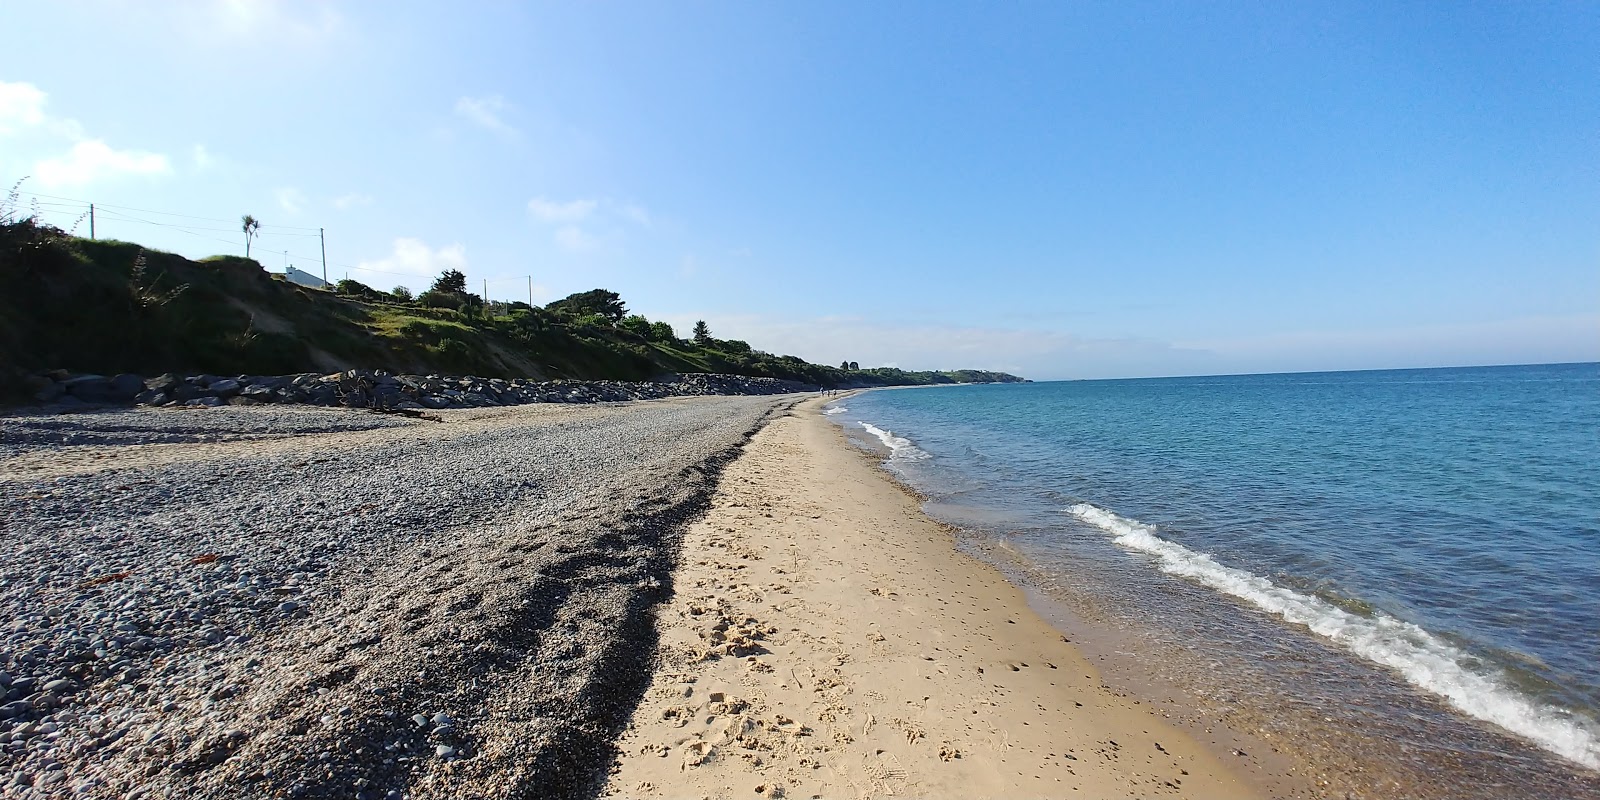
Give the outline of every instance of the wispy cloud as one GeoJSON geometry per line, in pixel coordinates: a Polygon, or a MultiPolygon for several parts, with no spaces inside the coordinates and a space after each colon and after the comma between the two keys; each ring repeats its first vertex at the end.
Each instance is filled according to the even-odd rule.
{"type": "Polygon", "coordinates": [[[548,223],[567,223],[580,222],[587,218],[598,208],[599,204],[597,200],[580,199],[564,202],[556,202],[543,197],[536,197],[528,202],[528,210],[535,218],[548,223]]]}
{"type": "MultiPolygon", "coordinates": [[[[34,162],[29,172],[46,188],[78,187],[113,177],[165,175],[173,170],[167,155],[139,150],[114,148],[103,140],[88,136],[76,120],[52,116],[47,111],[48,94],[32,84],[0,82],[0,140],[26,140],[36,146],[35,152],[57,150],[65,145],[67,149],[34,162]]],[[[22,145],[10,144],[7,149],[22,145]]]]}
{"type": "Polygon", "coordinates": [[[431,278],[448,269],[466,271],[468,264],[465,245],[457,243],[435,249],[419,238],[398,238],[394,240],[391,253],[384,258],[360,261],[356,270],[392,276],[411,276],[431,278]]]}
{"type": "Polygon", "coordinates": [[[279,205],[283,210],[292,215],[297,215],[301,213],[306,202],[304,194],[296,188],[290,187],[284,187],[276,190],[275,197],[279,205]]]}
{"type": "Polygon", "coordinates": [[[176,20],[190,35],[207,43],[244,41],[275,46],[316,44],[331,38],[345,28],[344,16],[327,3],[284,0],[213,0],[207,3],[182,4],[176,20]]]}
{"type": "Polygon", "coordinates": [[[565,201],[557,201],[541,196],[530,200],[527,205],[530,215],[537,221],[552,228],[552,240],[565,251],[577,253],[596,251],[621,238],[627,228],[650,228],[655,221],[646,208],[635,203],[621,203],[601,198],[582,198],[565,201]]]}
{"type": "Polygon", "coordinates": [[[488,95],[480,97],[470,97],[464,96],[458,99],[455,108],[455,112],[478,126],[502,136],[510,138],[518,135],[518,130],[505,121],[503,117],[509,106],[501,95],[488,95]]]}
{"type": "Polygon", "coordinates": [[[346,210],[357,207],[370,205],[375,201],[371,195],[353,192],[335,198],[332,202],[335,208],[342,210],[346,210]]]}
{"type": "Polygon", "coordinates": [[[602,241],[594,235],[575,225],[565,225],[556,230],[553,237],[555,242],[564,249],[570,252],[589,252],[598,249],[602,241]]]}

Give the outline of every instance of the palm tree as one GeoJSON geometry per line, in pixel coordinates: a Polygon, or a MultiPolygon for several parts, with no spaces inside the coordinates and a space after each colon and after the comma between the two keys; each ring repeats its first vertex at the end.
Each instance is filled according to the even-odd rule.
{"type": "Polygon", "coordinates": [[[258,220],[251,215],[247,214],[242,217],[242,229],[246,237],[246,257],[249,258],[252,239],[258,235],[261,224],[258,220]]]}

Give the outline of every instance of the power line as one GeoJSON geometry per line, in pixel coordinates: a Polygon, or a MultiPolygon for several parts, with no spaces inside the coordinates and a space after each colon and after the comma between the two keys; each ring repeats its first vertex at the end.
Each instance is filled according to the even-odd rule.
{"type": "MultiPolygon", "coordinates": [[[[109,211],[110,218],[126,221],[130,221],[153,225],[193,231],[206,231],[230,233],[238,233],[240,229],[224,228],[213,228],[160,222],[138,218],[118,211],[109,211]]],[[[256,235],[265,236],[284,237],[288,236],[299,237],[313,237],[319,234],[265,232],[256,235]]],[[[102,207],[96,206],[97,212],[102,207]]]]}
{"type": "MultiPolygon", "coordinates": [[[[102,208],[108,208],[145,213],[215,222],[230,223],[234,220],[198,216],[109,204],[95,203],[97,209],[102,208]]],[[[26,195],[38,198],[46,198],[83,204],[87,206],[91,201],[73,198],[29,192],[26,195]]],[[[262,228],[281,228],[291,230],[316,231],[316,228],[304,226],[270,225],[263,223],[262,228]]]]}

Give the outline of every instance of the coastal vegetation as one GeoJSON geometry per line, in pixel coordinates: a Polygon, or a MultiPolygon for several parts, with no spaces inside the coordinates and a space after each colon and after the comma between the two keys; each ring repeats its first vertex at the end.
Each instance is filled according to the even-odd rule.
{"type": "Polygon", "coordinates": [[[109,374],[179,372],[276,374],[361,368],[413,373],[642,381],[673,373],[717,373],[791,380],[829,388],[1021,380],[1003,373],[968,370],[929,372],[826,366],[759,350],[746,341],[716,338],[703,320],[684,339],[667,323],[630,312],[619,294],[601,288],[577,293],[540,307],[520,302],[488,302],[469,291],[464,273],[448,269],[416,296],[402,286],[387,292],[350,279],[338,282],[330,291],[293,284],[249,258],[218,256],[195,261],[128,242],[84,239],[26,217],[0,219],[0,372],[16,374],[53,368],[109,374]]]}

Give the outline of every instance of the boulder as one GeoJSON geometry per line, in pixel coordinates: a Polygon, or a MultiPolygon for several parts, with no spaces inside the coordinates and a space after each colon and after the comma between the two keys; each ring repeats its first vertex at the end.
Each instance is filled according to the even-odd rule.
{"type": "Polygon", "coordinates": [[[82,375],[73,377],[61,382],[67,394],[86,402],[104,402],[111,398],[112,381],[104,376],[92,375],[82,375]]]}
{"type": "Polygon", "coordinates": [[[61,383],[45,378],[42,385],[33,393],[33,397],[37,402],[48,403],[56,401],[65,393],[66,389],[61,383]]]}
{"type": "Polygon", "coordinates": [[[207,391],[219,397],[227,397],[239,393],[241,386],[239,381],[235,379],[220,379],[207,384],[207,391]]]}
{"type": "Polygon", "coordinates": [[[145,387],[155,391],[169,394],[179,385],[183,383],[183,377],[172,373],[166,373],[158,377],[149,379],[145,381],[145,387]]]}
{"type": "Polygon", "coordinates": [[[123,402],[130,402],[141,392],[147,388],[144,379],[137,375],[129,373],[121,373],[112,378],[110,384],[110,394],[113,399],[123,402]]]}

